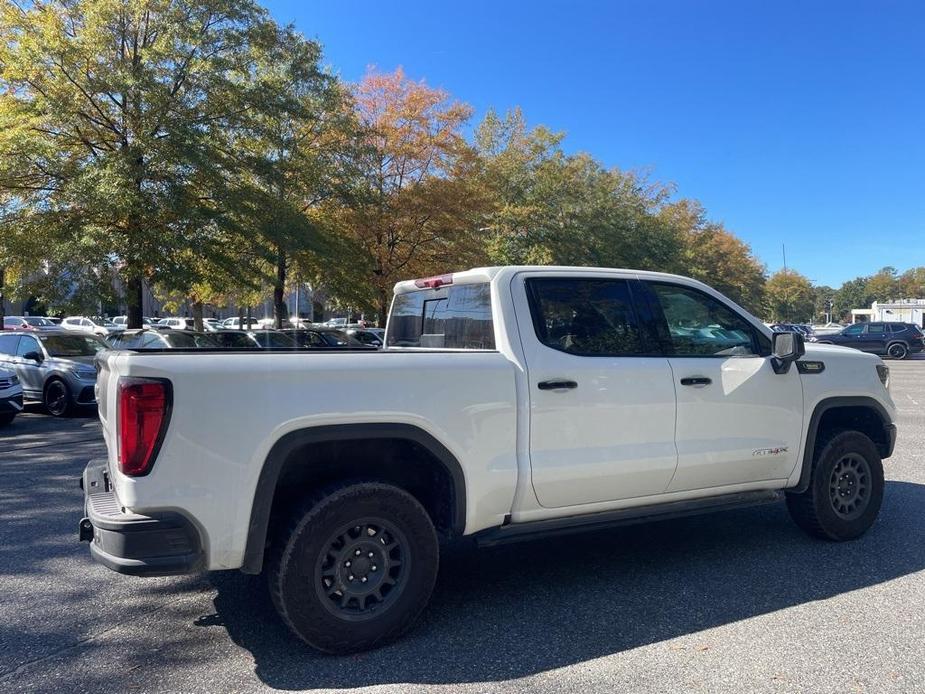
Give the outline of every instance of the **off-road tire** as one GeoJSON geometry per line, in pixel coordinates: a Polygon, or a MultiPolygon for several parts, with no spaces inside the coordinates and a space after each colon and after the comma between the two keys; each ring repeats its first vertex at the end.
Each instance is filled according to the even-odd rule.
{"type": "Polygon", "coordinates": [[[399,488],[384,483],[362,482],[327,488],[301,505],[275,535],[268,560],[268,580],[271,597],[278,612],[290,629],[307,644],[323,652],[341,654],[373,649],[394,640],[410,628],[428,603],[436,579],[439,562],[439,546],[434,526],[424,507],[410,494],[399,488]],[[349,591],[360,588],[359,584],[348,585],[344,558],[335,552],[349,551],[337,541],[361,542],[350,537],[354,527],[369,527],[359,537],[374,543],[378,539],[366,537],[377,525],[387,530],[380,530],[383,546],[399,535],[398,550],[383,549],[382,564],[397,561],[398,565],[387,570],[397,575],[397,582],[386,587],[382,573],[384,568],[362,558],[368,581],[379,581],[379,591],[389,588],[386,598],[367,609],[366,600],[352,599],[347,605],[356,611],[350,612],[339,603],[349,591]],[[342,572],[334,582],[322,576],[325,565],[342,572]],[[341,593],[328,593],[336,585],[341,593]]]}
{"type": "Polygon", "coordinates": [[[855,431],[840,431],[818,443],[822,448],[817,451],[808,489],[801,493],[787,493],[786,500],[788,509],[795,523],[811,536],[832,541],[854,540],[868,530],[875,521],[881,506],[884,488],[883,468],[880,456],[874,443],[865,434],[855,431]],[[856,507],[845,507],[839,494],[860,491],[862,485],[865,490],[863,497],[854,496],[859,501],[856,507]],[[850,473],[854,478],[854,486],[848,478],[850,473]],[[838,470],[846,470],[845,475],[838,475],[838,470]],[[845,485],[843,491],[838,485],[845,485]]]}

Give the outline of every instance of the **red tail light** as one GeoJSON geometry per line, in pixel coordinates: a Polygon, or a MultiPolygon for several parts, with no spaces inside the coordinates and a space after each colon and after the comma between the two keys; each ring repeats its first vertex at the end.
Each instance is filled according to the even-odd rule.
{"type": "Polygon", "coordinates": [[[418,288],[422,288],[437,289],[443,286],[452,285],[453,283],[453,274],[445,274],[439,276],[417,279],[414,282],[418,288]]]}
{"type": "Polygon", "coordinates": [[[172,396],[170,382],[162,379],[132,378],[122,378],[118,385],[118,425],[119,467],[122,473],[131,476],[142,476],[148,474],[155,459],[169,420],[172,396]]]}

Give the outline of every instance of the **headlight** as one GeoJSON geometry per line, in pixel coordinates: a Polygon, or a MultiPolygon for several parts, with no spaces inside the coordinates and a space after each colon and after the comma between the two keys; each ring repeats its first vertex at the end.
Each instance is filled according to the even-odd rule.
{"type": "Polygon", "coordinates": [[[885,388],[889,389],[890,380],[889,375],[889,368],[882,364],[878,364],[876,367],[879,379],[885,388]]]}
{"type": "Polygon", "coordinates": [[[77,375],[81,380],[94,380],[96,377],[96,370],[79,369],[75,371],[77,375]]]}

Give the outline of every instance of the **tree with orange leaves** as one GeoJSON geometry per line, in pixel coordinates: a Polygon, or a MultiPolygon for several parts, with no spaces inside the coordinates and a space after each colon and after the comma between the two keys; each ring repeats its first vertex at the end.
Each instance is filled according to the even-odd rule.
{"type": "Polygon", "coordinates": [[[446,92],[409,79],[400,68],[392,73],[369,72],[353,89],[354,107],[361,131],[362,146],[355,162],[358,184],[349,205],[329,207],[322,212],[334,242],[353,248],[349,273],[336,268],[320,268],[322,279],[338,295],[361,305],[375,307],[381,325],[385,321],[393,284],[400,279],[443,272],[450,268],[466,266],[483,252],[477,237],[477,216],[483,202],[473,182],[478,178],[472,174],[479,161],[461,131],[473,111],[468,105],[452,100],[446,92]]]}

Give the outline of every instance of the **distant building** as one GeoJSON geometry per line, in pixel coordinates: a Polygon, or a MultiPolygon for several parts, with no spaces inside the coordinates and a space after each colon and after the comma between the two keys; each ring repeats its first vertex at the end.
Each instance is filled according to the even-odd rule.
{"type": "Polygon", "coordinates": [[[883,302],[873,302],[870,309],[852,309],[851,314],[853,323],[870,321],[885,322],[899,322],[912,323],[921,327],[925,327],[925,299],[902,299],[883,302]]]}

